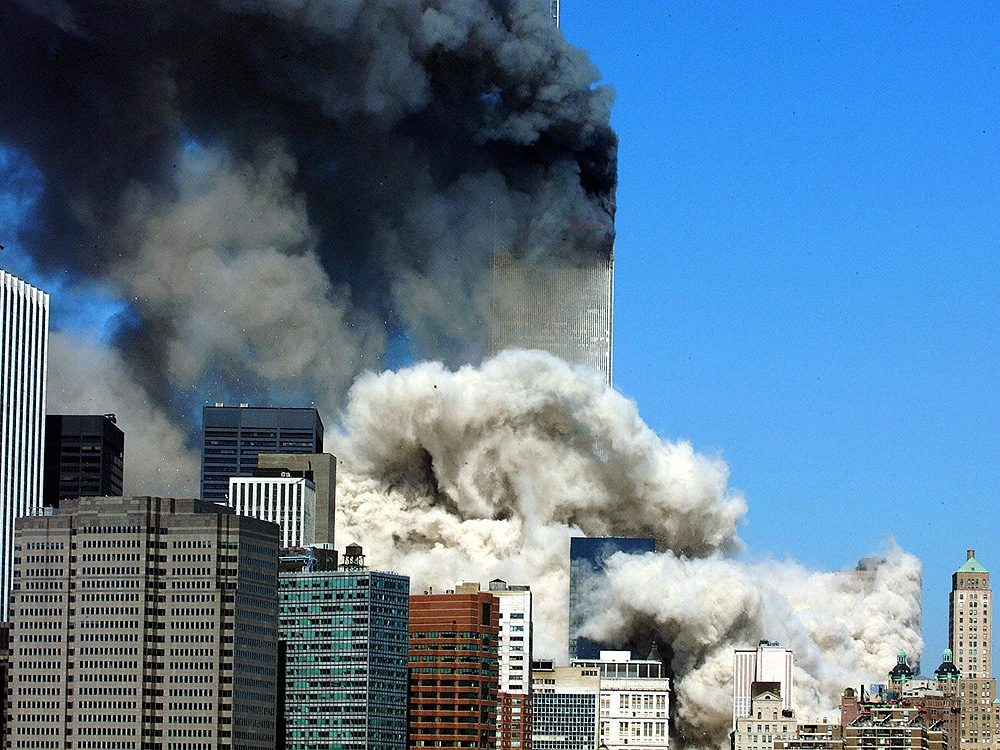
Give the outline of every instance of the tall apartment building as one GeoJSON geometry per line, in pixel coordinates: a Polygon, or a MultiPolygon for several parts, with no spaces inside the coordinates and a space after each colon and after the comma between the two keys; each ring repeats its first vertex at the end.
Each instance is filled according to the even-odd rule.
{"type": "Polygon", "coordinates": [[[334,542],[336,495],[336,457],[328,453],[277,454],[261,453],[258,457],[258,471],[276,471],[288,472],[294,476],[304,476],[313,482],[316,494],[315,515],[315,544],[332,546],[334,542]]]}
{"type": "Polygon", "coordinates": [[[945,732],[938,722],[931,721],[919,707],[889,704],[881,706],[870,704],[863,708],[858,717],[843,727],[843,750],[885,750],[890,747],[896,750],[945,750],[946,744],[945,732]]]}
{"type": "Polygon", "coordinates": [[[966,562],[952,575],[952,590],[949,597],[949,649],[954,656],[954,665],[962,675],[956,686],[961,702],[961,746],[970,750],[992,750],[1000,744],[1000,706],[997,702],[996,682],[991,676],[992,618],[991,614],[992,598],[988,571],[975,558],[975,550],[968,550],[966,562]]]}
{"type": "Polygon", "coordinates": [[[791,711],[793,707],[793,655],[791,650],[780,646],[777,642],[761,640],[756,649],[738,649],[734,651],[734,675],[733,728],[736,729],[738,718],[749,715],[753,696],[758,690],[755,686],[759,684],[765,684],[782,698],[783,709],[791,711]]]}
{"type": "Polygon", "coordinates": [[[580,265],[560,265],[516,259],[508,253],[494,257],[491,280],[491,308],[487,329],[487,350],[490,355],[509,348],[539,349],[549,352],[573,364],[587,364],[602,373],[608,385],[612,382],[613,268],[613,256],[601,257],[580,265]]]}
{"type": "Polygon", "coordinates": [[[499,607],[497,598],[488,592],[480,592],[476,583],[476,591],[464,593],[457,590],[441,594],[412,595],[410,599],[410,714],[408,734],[408,748],[495,748],[499,697],[498,639],[499,633],[499,607]]]}
{"type": "Polygon", "coordinates": [[[323,423],[315,408],[283,408],[251,407],[245,404],[236,407],[217,404],[203,408],[203,442],[201,496],[203,500],[225,503],[231,476],[250,476],[258,466],[259,453],[304,454],[321,454],[323,450],[323,423]]]}
{"type": "MultiPolygon", "coordinates": [[[[655,552],[655,540],[648,538],[628,538],[606,537],[595,538],[573,537],[570,541],[569,638],[569,659],[598,659],[601,650],[611,650],[615,644],[603,643],[579,634],[580,629],[584,626],[589,609],[589,595],[605,572],[607,560],[617,552],[633,555],[655,552]]],[[[629,649],[638,650],[640,644],[625,644],[629,649]]]]}
{"type": "Polygon", "coordinates": [[[123,492],[124,464],[124,433],[118,425],[114,414],[96,415],[50,415],[46,415],[45,460],[43,486],[43,503],[45,507],[58,507],[60,499],[88,496],[121,496],[123,492]]]}
{"type": "Polygon", "coordinates": [[[277,526],[232,514],[226,507],[200,501],[144,497],[88,497],[64,500],[55,515],[19,518],[15,532],[14,587],[11,596],[11,621],[8,748],[153,750],[274,749],[277,676],[277,526]]]}
{"type": "Polygon", "coordinates": [[[15,519],[38,512],[42,505],[42,491],[49,305],[49,295],[0,269],[0,374],[0,463],[0,595],[0,620],[6,621],[9,607],[7,595],[11,586],[11,563],[15,519]]]}
{"type": "Polygon", "coordinates": [[[601,687],[600,671],[596,668],[570,667],[554,667],[552,660],[538,660],[533,662],[531,676],[534,715],[532,729],[533,750],[594,750],[598,749],[599,725],[599,707],[601,687]]]}
{"type": "Polygon", "coordinates": [[[316,491],[312,480],[303,476],[291,476],[286,472],[277,472],[278,476],[259,476],[262,471],[258,469],[253,477],[231,477],[229,483],[228,504],[239,515],[252,517],[278,524],[281,530],[280,545],[284,549],[310,546],[316,544],[316,491]]]}
{"type": "Polygon", "coordinates": [[[599,739],[601,745],[613,750],[663,750],[669,746],[669,707],[670,683],[662,660],[654,644],[650,654],[644,659],[632,659],[629,651],[602,651],[598,660],[578,660],[571,662],[571,666],[599,671],[601,685],[599,739]]]}
{"type": "Polygon", "coordinates": [[[309,563],[314,557],[282,558],[282,570],[279,574],[280,636],[285,645],[284,736],[279,748],[295,750],[405,750],[407,737],[409,577],[367,569],[361,547],[350,545],[338,569],[326,569],[309,563]]]}
{"type": "Polygon", "coordinates": [[[497,750],[532,750],[532,714],[531,669],[533,654],[532,597],[529,586],[509,584],[499,578],[489,582],[489,592],[498,598],[499,608],[499,714],[497,724],[497,750]]]}

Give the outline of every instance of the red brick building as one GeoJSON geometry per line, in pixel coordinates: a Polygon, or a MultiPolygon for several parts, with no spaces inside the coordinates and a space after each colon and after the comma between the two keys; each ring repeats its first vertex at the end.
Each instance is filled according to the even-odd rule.
{"type": "Polygon", "coordinates": [[[495,750],[499,702],[498,696],[499,680],[498,654],[499,608],[497,599],[489,592],[412,595],[410,599],[410,710],[408,736],[408,748],[479,748],[495,750]]]}

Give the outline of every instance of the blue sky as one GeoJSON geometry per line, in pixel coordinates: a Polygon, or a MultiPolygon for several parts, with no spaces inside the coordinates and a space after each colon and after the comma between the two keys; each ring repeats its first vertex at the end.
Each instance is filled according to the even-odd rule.
{"type": "Polygon", "coordinates": [[[1000,293],[1000,9],[986,4],[850,4],[621,2],[562,0],[562,29],[570,42],[584,48],[617,93],[612,120],[621,140],[617,225],[614,377],[617,389],[636,399],[645,420],[665,438],[683,438],[729,462],[732,485],[746,495],[750,509],[742,535],[753,555],[790,556],[816,569],[851,567],[891,536],[924,562],[924,671],[934,670],[947,643],[947,597],[951,575],[973,547],[984,566],[1000,573],[996,505],[1000,473],[1000,293]]]}

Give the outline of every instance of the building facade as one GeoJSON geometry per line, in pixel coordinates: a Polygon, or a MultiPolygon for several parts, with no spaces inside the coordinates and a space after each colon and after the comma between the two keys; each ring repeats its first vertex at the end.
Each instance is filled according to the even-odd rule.
{"type": "Polygon", "coordinates": [[[912,706],[890,705],[885,706],[867,705],[852,722],[843,726],[843,750],[885,750],[889,748],[896,750],[945,750],[946,744],[944,731],[937,722],[929,721],[919,707],[912,706]]]}
{"type": "Polygon", "coordinates": [[[8,748],[38,748],[144,750],[209,750],[222,747],[268,750],[274,749],[277,676],[277,526],[232,514],[227,508],[201,501],[143,497],[86,497],[64,500],[55,515],[24,517],[17,522],[11,616],[8,748]]]}
{"type": "Polygon", "coordinates": [[[61,499],[88,496],[122,496],[124,473],[124,435],[113,414],[99,415],[46,415],[45,459],[43,489],[43,506],[57,508],[61,499]]]}
{"type": "MultiPolygon", "coordinates": [[[[598,659],[601,650],[610,650],[613,644],[602,643],[580,634],[590,609],[590,595],[604,573],[607,560],[618,552],[633,555],[655,552],[655,543],[654,539],[606,537],[595,538],[572,537],[570,543],[569,639],[569,659],[598,659]]],[[[637,650],[640,644],[624,644],[631,649],[637,650]]]]}
{"type": "Polygon", "coordinates": [[[284,549],[310,546],[316,543],[316,491],[311,479],[303,477],[281,476],[265,477],[256,476],[252,477],[234,477],[229,480],[228,504],[238,515],[256,518],[277,524],[281,528],[280,545],[284,549]]]}
{"type": "Polygon", "coordinates": [[[49,295],[0,269],[0,371],[3,375],[0,379],[0,584],[4,595],[0,599],[0,620],[6,621],[9,607],[7,595],[11,586],[11,564],[15,519],[38,512],[42,506],[43,459],[45,438],[46,382],[49,311],[49,295]]]}
{"type": "Polygon", "coordinates": [[[771,691],[781,696],[784,710],[793,711],[793,671],[794,661],[792,651],[782,647],[777,642],[761,640],[756,649],[735,649],[734,656],[733,728],[736,729],[738,718],[750,715],[753,695],[759,690],[754,685],[766,684],[771,691]]]}
{"type": "Polygon", "coordinates": [[[540,660],[533,663],[531,672],[533,709],[532,739],[534,750],[597,750],[599,735],[599,710],[601,685],[600,674],[598,668],[568,667],[554,667],[552,660],[540,660]]]}
{"type": "Polygon", "coordinates": [[[652,652],[644,659],[632,659],[629,651],[602,651],[598,660],[579,660],[572,662],[571,666],[598,671],[600,678],[601,693],[600,699],[599,743],[611,750],[661,750],[669,746],[669,709],[670,683],[660,656],[654,645],[652,652]]]}
{"type": "Polygon", "coordinates": [[[499,606],[497,598],[488,592],[451,593],[412,595],[410,601],[410,684],[408,748],[495,748],[499,698],[498,638],[499,634],[499,606]]]}
{"type": "Polygon", "coordinates": [[[732,745],[735,750],[774,750],[776,743],[787,743],[797,736],[797,722],[792,711],[784,708],[783,699],[776,691],[762,689],[752,696],[750,711],[737,719],[732,745]]]}
{"type": "Polygon", "coordinates": [[[285,646],[284,737],[279,746],[291,750],[405,750],[407,736],[409,577],[366,569],[361,547],[350,546],[338,570],[311,569],[311,565],[298,565],[298,570],[283,570],[279,575],[280,603],[280,634],[285,646]]]}
{"type": "Polygon", "coordinates": [[[273,470],[286,471],[295,476],[304,476],[313,482],[316,496],[315,509],[315,544],[330,546],[334,545],[336,493],[336,457],[327,453],[277,454],[261,453],[258,457],[258,471],[273,470]]]}
{"type": "Polygon", "coordinates": [[[270,408],[216,404],[203,408],[203,442],[201,488],[201,499],[226,504],[230,478],[234,476],[251,476],[257,467],[259,453],[304,454],[321,454],[323,450],[323,423],[315,408],[270,408]]]}
{"type": "Polygon", "coordinates": [[[530,587],[523,585],[513,585],[499,579],[489,582],[489,592],[497,597],[499,606],[499,710],[497,726],[497,746],[499,750],[529,750],[532,746],[532,713],[531,668],[533,652],[532,599],[530,587]]]}

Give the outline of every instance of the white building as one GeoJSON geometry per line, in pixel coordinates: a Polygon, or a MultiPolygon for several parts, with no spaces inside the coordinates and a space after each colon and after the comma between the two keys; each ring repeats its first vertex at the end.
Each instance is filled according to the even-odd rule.
{"type": "Polygon", "coordinates": [[[532,750],[597,750],[599,741],[599,706],[601,683],[599,670],[595,668],[569,667],[554,667],[551,660],[535,661],[531,674],[534,715],[532,731],[532,750]]]}
{"type": "Polygon", "coordinates": [[[0,269],[0,584],[2,588],[2,621],[8,620],[9,596],[12,574],[12,550],[15,518],[39,513],[42,503],[42,492],[49,308],[49,295],[0,269]]]}
{"type": "Polygon", "coordinates": [[[660,750],[669,746],[669,731],[668,720],[670,687],[663,663],[654,645],[653,650],[646,659],[632,659],[629,651],[601,651],[599,661],[573,660],[571,666],[598,670],[601,679],[599,742],[610,750],[660,750]]]}
{"type": "Polygon", "coordinates": [[[750,715],[755,683],[776,683],[772,691],[780,695],[785,710],[792,710],[793,688],[793,655],[791,649],[783,648],[776,642],[761,640],[756,649],[737,649],[734,653],[734,682],[733,727],[735,731],[738,718],[750,715]]]}
{"type": "Polygon", "coordinates": [[[237,514],[277,523],[281,529],[281,548],[305,547],[316,544],[316,493],[314,483],[309,478],[286,475],[274,477],[231,477],[229,484],[229,504],[237,514]]]}

